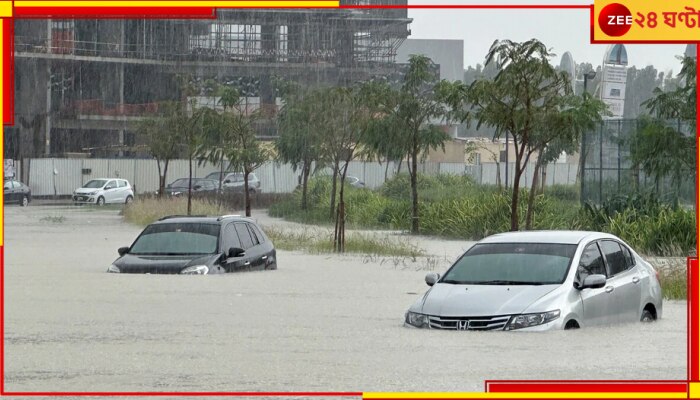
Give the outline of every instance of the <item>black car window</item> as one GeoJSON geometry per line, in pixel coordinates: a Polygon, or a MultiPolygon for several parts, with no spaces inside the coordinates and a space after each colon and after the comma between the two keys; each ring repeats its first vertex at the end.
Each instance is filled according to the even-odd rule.
{"type": "Polygon", "coordinates": [[[609,240],[605,240],[600,242],[600,246],[605,256],[609,270],[610,276],[614,276],[620,273],[625,271],[627,268],[627,262],[620,246],[616,241],[609,240]]]}
{"type": "Polygon", "coordinates": [[[250,227],[252,232],[257,236],[259,243],[263,243],[265,242],[265,238],[264,236],[255,224],[250,224],[249,227],[250,227]]]}
{"type": "Polygon", "coordinates": [[[578,280],[581,284],[585,278],[590,275],[597,274],[606,275],[605,267],[602,255],[596,243],[591,243],[586,247],[581,256],[581,257],[577,272],[578,280]]]}
{"type": "Polygon", "coordinates": [[[233,247],[238,248],[242,248],[241,243],[235,228],[234,224],[231,223],[226,226],[224,230],[223,246],[222,250],[227,253],[229,249],[233,247]]]}
{"type": "Polygon", "coordinates": [[[126,187],[126,185],[124,181],[122,180],[117,180],[117,187],[122,188],[122,187],[126,187]]]}
{"type": "Polygon", "coordinates": [[[105,189],[110,188],[116,188],[117,186],[116,181],[112,180],[110,181],[109,181],[105,187],[105,189]]]}
{"type": "Polygon", "coordinates": [[[251,224],[246,224],[250,232],[251,237],[252,239],[253,245],[257,245],[260,244],[260,240],[259,240],[257,235],[253,229],[251,224]]]}
{"type": "Polygon", "coordinates": [[[253,242],[250,233],[247,228],[245,223],[234,223],[235,227],[243,249],[245,250],[250,248],[253,246],[253,242]]]}

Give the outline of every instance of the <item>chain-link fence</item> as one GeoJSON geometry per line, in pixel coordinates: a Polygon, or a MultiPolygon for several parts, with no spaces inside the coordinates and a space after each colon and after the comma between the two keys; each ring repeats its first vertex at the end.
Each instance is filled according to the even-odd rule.
{"type": "MultiPolygon", "coordinates": [[[[631,137],[642,128],[644,121],[637,119],[605,120],[594,130],[583,135],[582,141],[581,168],[581,198],[582,202],[600,203],[613,196],[619,194],[626,195],[638,192],[653,191],[662,201],[673,202],[677,200],[683,204],[691,205],[695,203],[695,171],[690,169],[681,181],[673,181],[670,177],[658,180],[640,168],[635,168],[631,159],[631,137]]],[[[694,135],[694,127],[677,120],[666,121],[666,125],[687,135],[694,135]]]]}

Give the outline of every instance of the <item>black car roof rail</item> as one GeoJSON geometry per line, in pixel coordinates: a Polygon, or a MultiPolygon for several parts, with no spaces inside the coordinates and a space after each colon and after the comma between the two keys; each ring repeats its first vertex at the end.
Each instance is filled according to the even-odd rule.
{"type": "Polygon", "coordinates": [[[165,216],[157,220],[160,221],[161,221],[174,218],[183,218],[202,217],[207,217],[207,215],[172,215],[168,216],[165,216]]]}

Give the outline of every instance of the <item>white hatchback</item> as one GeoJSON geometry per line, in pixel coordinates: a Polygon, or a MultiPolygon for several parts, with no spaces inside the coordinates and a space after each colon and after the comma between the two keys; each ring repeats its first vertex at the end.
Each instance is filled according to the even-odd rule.
{"type": "Polygon", "coordinates": [[[123,179],[117,179],[102,178],[91,180],[73,192],[72,199],[75,204],[95,204],[100,206],[106,204],[128,204],[133,200],[134,196],[133,188],[127,180],[123,179]]]}

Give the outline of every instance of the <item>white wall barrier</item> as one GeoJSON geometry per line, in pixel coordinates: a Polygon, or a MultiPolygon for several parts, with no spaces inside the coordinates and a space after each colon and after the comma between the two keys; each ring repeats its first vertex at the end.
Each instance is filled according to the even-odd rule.
{"type": "MultiPolygon", "coordinates": [[[[25,160],[24,167],[28,173],[27,183],[35,196],[69,195],[76,189],[91,179],[117,177],[129,180],[136,189],[137,194],[152,192],[158,189],[158,169],[155,159],[82,159],[46,158],[25,160]]],[[[478,184],[497,184],[497,166],[494,162],[477,165],[467,165],[459,163],[422,163],[419,167],[420,172],[431,175],[439,174],[470,175],[478,184]]],[[[291,165],[268,162],[255,171],[261,182],[261,191],[267,193],[291,193],[298,183],[299,171],[294,171],[291,165]]],[[[391,179],[396,173],[398,163],[386,163],[353,161],[348,168],[348,175],[360,178],[370,188],[380,187],[387,178],[391,179]]],[[[547,167],[546,184],[572,185],[576,183],[577,166],[570,164],[552,164],[547,167]]],[[[189,166],[187,160],[171,160],[168,168],[167,183],[188,176],[189,166]]],[[[212,164],[200,165],[193,161],[193,177],[202,177],[220,169],[212,164]]],[[[531,185],[534,165],[528,165],[520,183],[522,188],[531,185]]],[[[500,163],[501,183],[505,183],[505,163],[500,163]]],[[[512,162],[509,166],[509,183],[513,183],[514,165],[512,162]]],[[[326,168],[316,172],[320,174],[330,174],[331,170],[326,168]]],[[[401,172],[408,172],[405,161],[401,167],[401,172]]]]}

